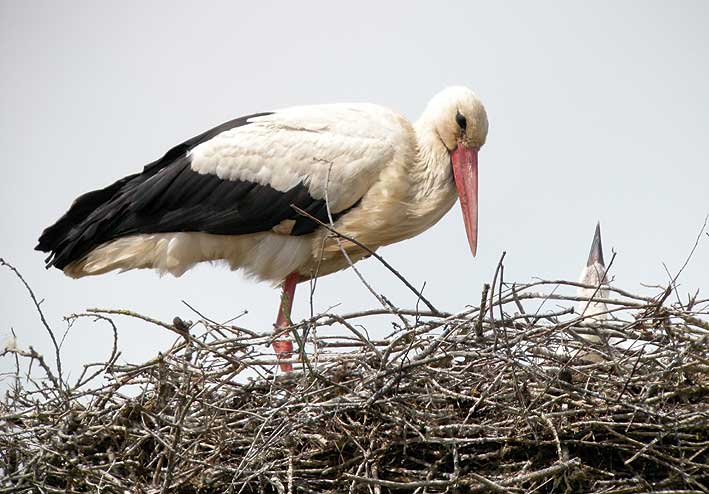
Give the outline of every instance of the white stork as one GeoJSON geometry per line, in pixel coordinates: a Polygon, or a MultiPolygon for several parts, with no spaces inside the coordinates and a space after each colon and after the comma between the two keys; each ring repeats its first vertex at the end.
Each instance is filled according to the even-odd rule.
{"type": "MultiPolygon", "coordinates": [[[[595,288],[578,287],[577,295],[592,301],[578,301],[579,315],[591,321],[601,322],[608,319],[608,308],[605,302],[599,302],[594,299],[609,299],[609,288],[603,254],[600,225],[600,221],[596,227],[589,255],[585,266],[580,275],[579,283],[595,288]]],[[[580,355],[583,359],[592,362],[599,362],[604,359],[596,352],[585,352],[580,355]]],[[[582,338],[590,342],[599,343],[603,340],[597,335],[587,335],[582,338]]]]}
{"type": "MultiPolygon", "coordinates": [[[[608,284],[606,273],[606,268],[603,256],[600,223],[598,223],[596,227],[591,247],[586,265],[582,271],[578,283],[594,287],[596,288],[585,288],[579,287],[577,291],[578,296],[590,299],[606,299],[609,297],[608,284]]],[[[608,309],[605,303],[593,301],[582,301],[578,303],[580,316],[603,319],[606,318],[608,309]]]]}
{"type": "MultiPolygon", "coordinates": [[[[170,149],[162,158],[104,188],[81,195],[55,224],[44,230],[35,249],[49,253],[46,263],[75,278],[118,270],[149,268],[179,276],[199,262],[222,260],[256,278],[282,284],[283,290],[275,331],[290,325],[290,313],[296,283],[347,268],[350,262],[341,254],[342,247],[354,263],[368,254],[354,243],[336,240],[326,229],[295,209],[302,210],[326,224],[333,220],[336,231],[354,238],[371,250],[417,235],[435,224],[460,197],[469,246],[475,256],[477,243],[478,152],[486,139],[488,124],[485,108],[475,94],[465,87],[450,87],[437,94],[414,125],[392,110],[372,104],[336,104],[292,107],[273,112],[255,114],[231,120],[170,149]]],[[[272,343],[279,359],[290,357],[293,344],[287,339],[278,339],[272,343]]],[[[281,363],[281,370],[291,370],[290,364],[281,363]]]]}

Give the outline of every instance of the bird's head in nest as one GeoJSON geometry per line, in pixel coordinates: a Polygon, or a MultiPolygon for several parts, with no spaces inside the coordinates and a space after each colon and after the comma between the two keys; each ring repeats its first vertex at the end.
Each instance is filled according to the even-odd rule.
{"type": "Polygon", "coordinates": [[[474,92],[463,86],[453,86],[445,89],[436,95],[429,103],[421,119],[430,130],[434,131],[449,153],[455,182],[463,213],[467,236],[472,254],[476,255],[477,247],[478,219],[478,152],[486,141],[488,129],[488,120],[484,106],[474,92]]]}

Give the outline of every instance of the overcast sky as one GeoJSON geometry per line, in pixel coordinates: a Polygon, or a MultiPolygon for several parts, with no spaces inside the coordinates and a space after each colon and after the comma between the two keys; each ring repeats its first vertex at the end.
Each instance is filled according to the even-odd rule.
{"type": "MultiPolygon", "coordinates": [[[[414,239],[379,251],[415,285],[426,283],[426,295],[443,310],[454,311],[479,302],[482,284],[491,280],[500,253],[507,250],[505,278],[525,282],[535,277],[576,279],[584,263],[596,221],[602,222],[606,252],[616,249],[615,285],[642,292],[641,284],[665,284],[664,262],[673,273],[682,265],[709,210],[709,34],[709,3],[704,1],[664,2],[182,2],[0,1],[0,8],[0,230],[0,256],[13,263],[33,286],[52,325],[63,331],[62,316],[92,307],[127,308],[169,321],[176,315],[193,320],[182,299],[216,320],[225,320],[247,309],[239,324],[265,331],[277,315],[278,291],[220,267],[202,266],[177,279],[146,271],[73,280],[43,266],[43,255],[32,250],[42,229],[56,220],[79,194],[106,185],[162,155],[170,146],[235,116],[299,104],[354,101],[382,103],[416,120],[431,96],[448,85],[461,84],[474,88],[486,106],[490,121],[489,139],[480,154],[480,226],[478,258],[471,258],[458,205],[433,228],[414,239]]],[[[30,345],[48,354],[51,348],[24,289],[7,270],[0,270],[0,336],[15,328],[21,348],[30,345]]],[[[378,305],[350,270],[322,279],[315,300],[316,310],[351,311],[378,305]]],[[[63,348],[65,365],[76,372],[80,362],[103,359],[110,349],[107,329],[84,321],[71,329],[63,348]]],[[[173,339],[159,329],[120,319],[120,345],[128,361],[148,359],[173,339]]],[[[399,306],[412,306],[416,299],[375,260],[359,264],[367,279],[399,306]]],[[[681,280],[683,292],[709,289],[709,239],[705,235],[681,280]]],[[[301,289],[294,304],[294,319],[308,316],[307,290],[301,289]]],[[[9,357],[0,360],[0,371],[11,369],[9,357]]]]}

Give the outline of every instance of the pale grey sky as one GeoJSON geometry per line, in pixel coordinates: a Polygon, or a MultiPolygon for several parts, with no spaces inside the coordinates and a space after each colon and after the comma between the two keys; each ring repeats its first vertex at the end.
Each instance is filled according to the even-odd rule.
{"type": "MultiPolygon", "coordinates": [[[[278,291],[221,268],[203,266],[176,280],[146,271],[73,280],[43,268],[43,255],[32,250],[42,229],[55,221],[78,195],[136,171],[178,142],[238,115],[298,104],[349,101],[379,102],[416,119],[432,95],[449,84],[464,84],[476,90],[486,105],[490,121],[490,136],[480,155],[480,229],[478,257],[471,259],[458,205],[435,227],[416,238],[379,251],[415,284],[427,283],[425,294],[443,309],[453,311],[479,302],[482,283],[490,280],[501,251],[507,250],[505,279],[527,281],[534,277],[576,279],[585,260],[596,221],[601,219],[606,252],[619,251],[613,270],[617,285],[642,292],[641,283],[665,283],[664,261],[672,272],[681,267],[709,210],[709,94],[709,3],[703,1],[663,2],[178,2],[8,1],[0,1],[0,159],[4,178],[0,183],[0,255],[19,268],[36,291],[53,326],[63,330],[62,316],[92,307],[127,308],[170,321],[174,315],[192,318],[182,299],[219,321],[248,310],[239,323],[257,329],[269,329],[276,316],[278,291]]],[[[16,330],[20,343],[50,354],[51,348],[24,290],[8,271],[0,271],[0,335],[16,330]]],[[[348,270],[322,279],[315,300],[317,310],[339,304],[335,311],[346,312],[378,304],[348,270]]],[[[76,373],[81,361],[102,359],[109,350],[109,331],[84,321],[72,329],[63,347],[65,364],[76,373]]],[[[173,338],[156,328],[120,319],[120,345],[128,361],[150,358],[173,338]]],[[[375,260],[359,264],[369,281],[399,306],[411,306],[416,299],[375,260]]],[[[684,291],[709,288],[709,239],[704,237],[681,281],[684,291]]],[[[294,318],[309,314],[306,289],[295,295],[294,318]]],[[[0,370],[8,370],[12,362],[4,358],[0,370]]]]}

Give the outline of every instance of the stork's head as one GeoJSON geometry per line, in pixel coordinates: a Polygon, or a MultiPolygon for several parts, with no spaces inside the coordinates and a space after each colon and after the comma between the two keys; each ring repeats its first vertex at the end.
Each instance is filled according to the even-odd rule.
{"type": "Polygon", "coordinates": [[[473,256],[475,256],[477,248],[478,216],[478,152],[487,139],[488,123],[485,109],[478,97],[470,89],[460,86],[453,86],[445,89],[436,95],[429,103],[421,119],[437,136],[448,151],[462,209],[468,240],[473,256]]]}

